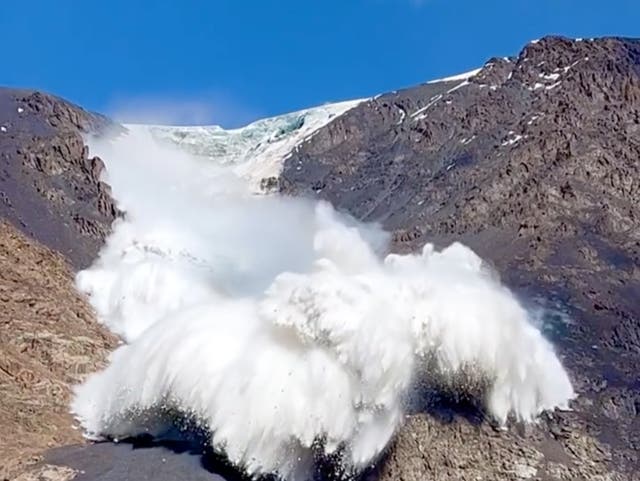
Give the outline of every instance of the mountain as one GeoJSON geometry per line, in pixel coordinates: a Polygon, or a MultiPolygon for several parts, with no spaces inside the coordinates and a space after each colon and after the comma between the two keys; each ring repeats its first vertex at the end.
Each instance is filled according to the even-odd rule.
{"type": "MultiPolygon", "coordinates": [[[[631,479],[640,465],[640,387],[636,369],[640,353],[640,40],[613,38],[582,40],[547,37],[527,45],[516,57],[491,59],[477,71],[358,101],[334,104],[260,121],[232,132],[213,127],[125,126],[143,131],[215,163],[233,165],[237,173],[250,179],[256,191],[320,198],[362,220],[379,222],[393,234],[393,249],[410,253],[428,241],[443,245],[458,239],[480,253],[515,291],[548,307],[547,333],[562,356],[579,395],[571,411],[544,415],[539,425],[499,431],[483,420],[483,413],[469,400],[448,398],[428,390],[409,413],[392,449],[369,475],[376,478],[411,481],[421,479],[631,479]]],[[[65,256],[76,268],[86,266],[95,256],[118,213],[107,184],[101,181],[102,162],[84,148],[83,135],[122,129],[101,116],[89,113],[58,98],[34,92],[1,89],[0,98],[0,156],[3,166],[1,215],[31,238],[65,256]]],[[[17,277],[37,296],[49,277],[31,281],[27,269],[17,277]]],[[[40,310],[33,313],[33,323],[50,323],[53,313],[40,310]]],[[[22,261],[6,255],[0,259],[4,270],[22,261]]],[[[118,463],[101,454],[95,464],[104,463],[118,463]]],[[[71,286],[71,271],[65,271],[65,285],[71,286]]],[[[58,344],[59,353],[68,349],[67,343],[58,344]]],[[[37,383],[31,383],[26,392],[37,390],[37,383]]],[[[4,290],[16,289],[5,281],[4,290]]]]}
{"type": "MultiPolygon", "coordinates": [[[[364,220],[378,221],[393,232],[397,251],[412,251],[428,240],[442,244],[459,239],[494,264],[509,285],[520,291],[553,299],[573,322],[558,328],[562,334],[552,336],[571,371],[580,394],[574,413],[553,416],[551,434],[554,448],[535,446],[540,460],[548,449],[572,458],[576,433],[590,433],[615,465],[632,471],[638,467],[640,393],[636,366],[640,357],[640,94],[640,41],[631,39],[572,40],[550,36],[529,44],[514,58],[492,58],[478,71],[464,78],[432,83],[376,97],[357,106],[318,132],[286,158],[279,181],[281,191],[291,195],[308,195],[322,198],[364,220]]],[[[389,479],[419,479],[424,468],[443,462],[430,449],[420,450],[438,439],[426,417],[419,415],[409,421],[417,440],[401,435],[399,457],[388,465],[389,479]],[[415,465],[415,478],[404,475],[407,465],[415,465]]],[[[454,458],[467,460],[466,468],[443,468],[442,480],[483,464],[483,450],[473,453],[448,444],[454,458]]],[[[556,466],[545,461],[526,468],[551,477],[556,466]]],[[[572,472],[571,479],[587,476],[587,472],[572,472]]]]}
{"type": "Polygon", "coordinates": [[[0,88],[0,216],[15,225],[28,235],[69,258],[76,268],[85,267],[94,259],[117,213],[106,184],[99,180],[104,166],[101,160],[90,156],[82,137],[89,132],[104,132],[116,126],[104,116],[90,113],[59,98],[35,91],[0,88]]]}

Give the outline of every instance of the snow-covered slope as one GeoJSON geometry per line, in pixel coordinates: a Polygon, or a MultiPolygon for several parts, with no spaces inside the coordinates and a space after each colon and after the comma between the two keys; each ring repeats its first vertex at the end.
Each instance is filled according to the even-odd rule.
{"type": "Polygon", "coordinates": [[[146,130],[157,140],[170,142],[197,156],[206,158],[221,165],[232,165],[237,174],[248,179],[253,187],[262,192],[267,185],[268,179],[279,175],[284,160],[291,151],[299,144],[310,138],[315,132],[340,115],[362,102],[362,99],[331,104],[260,120],[238,129],[226,130],[218,126],[171,126],[149,125],[127,125],[130,130],[146,130]]]}

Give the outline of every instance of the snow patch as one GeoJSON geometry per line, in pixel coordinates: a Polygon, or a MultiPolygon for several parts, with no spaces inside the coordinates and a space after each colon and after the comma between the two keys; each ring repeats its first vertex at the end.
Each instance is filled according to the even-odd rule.
{"type": "MultiPolygon", "coordinates": [[[[502,146],[506,146],[515,144],[523,138],[523,136],[518,134],[519,135],[516,135],[510,139],[505,140],[502,144],[502,146]]],[[[510,135],[513,135],[513,132],[509,132],[510,135]]]]}
{"type": "Polygon", "coordinates": [[[465,86],[470,84],[471,83],[467,80],[464,81],[450,89],[446,92],[448,94],[453,92],[465,86]]]}
{"type": "Polygon", "coordinates": [[[556,81],[560,76],[560,74],[556,73],[547,74],[543,73],[541,73],[540,72],[539,77],[544,79],[547,80],[556,81]]]}
{"type": "Polygon", "coordinates": [[[443,96],[442,93],[431,98],[428,104],[421,108],[411,114],[411,118],[418,120],[425,118],[424,114],[429,108],[440,100],[443,96]]]}
{"type": "Polygon", "coordinates": [[[432,80],[426,83],[430,84],[442,82],[446,82],[462,80],[467,80],[473,77],[479,73],[483,68],[478,68],[473,70],[459,74],[448,77],[432,80]]]}
{"type": "Polygon", "coordinates": [[[396,106],[400,112],[401,116],[396,125],[399,125],[403,123],[405,119],[407,114],[405,109],[399,106],[396,106]]]}
{"type": "Polygon", "coordinates": [[[537,115],[533,115],[527,123],[527,125],[531,125],[541,116],[537,115]]]}

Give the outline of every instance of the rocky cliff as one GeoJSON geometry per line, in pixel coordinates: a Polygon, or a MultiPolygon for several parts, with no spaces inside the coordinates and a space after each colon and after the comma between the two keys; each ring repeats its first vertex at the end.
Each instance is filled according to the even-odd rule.
{"type": "Polygon", "coordinates": [[[104,166],[99,158],[91,157],[83,141],[83,135],[116,127],[105,117],[87,112],[59,98],[38,92],[0,88],[0,215],[28,235],[69,258],[75,267],[86,267],[95,256],[110,228],[111,223],[117,214],[117,210],[111,198],[108,186],[99,179],[104,166]]]}

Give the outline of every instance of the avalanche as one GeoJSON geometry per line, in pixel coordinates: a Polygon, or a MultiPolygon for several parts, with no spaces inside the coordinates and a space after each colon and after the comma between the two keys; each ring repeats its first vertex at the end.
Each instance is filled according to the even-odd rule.
{"type": "Polygon", "coordinates": [[[76,388],[72,409],[89,437],[120,438],[142,433],[163,434],[176,411],[193,418],[208,430],[212,445],[251,475],[271,473],[289,480],[310,479],[317,458],[332,455],[349,474],[372,464],[388,444],[400,424],[407,395],[420,376],[443,378],[463,390],[462,376],[471,376],[485,386],[484,400],[488,413],[502,424],[510,417],[529,422],[546,409],[565,408],[575,392],[553,348],[532,323],[532,317],[468,247],[455,243],[439,252],[429,243],[416,255],[389,254],[387,234],[377,225],[359,223],[322,202],[255,194],[260,175],[276,175],[282,158],[333,113],[344,111],[345,105],[269,121],[254,130],[233,132],[222,139],[210,139],[205,131],[139,127],[112,141],[92,142],[92,151],[104,158],[115,197],[125,212],[93,266],[77,275],[77,287],[88,295],[102,321],[126,342],[111,355],[109,366],[76,388]],[[176,138],[190,144],[189,152],[176,147],[176,138]]]}

